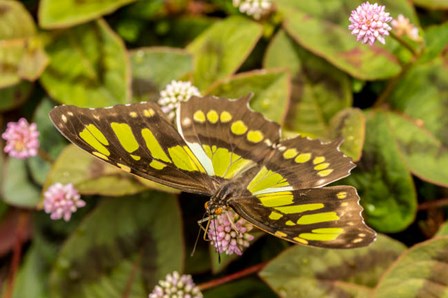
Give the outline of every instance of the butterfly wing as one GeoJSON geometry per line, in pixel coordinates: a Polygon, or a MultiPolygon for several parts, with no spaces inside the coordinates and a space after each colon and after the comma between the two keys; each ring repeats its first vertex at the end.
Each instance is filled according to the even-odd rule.
{"type": "Polygon", "coordinates": [[[236,177],[250,168],[255,167],[273,152],[272,145],[278,142],[280,134],[280,127],[276,123],[266,120],[262,114],[253,111],[248,107],[249,96],[236,100],[209,96],[204,98],[192,97],[186,102],[181,103],[177,117],[177,123],[179,131],[191,149],[198,157],[209,175],[228,180],[236,177]]]}
{"type": "Polygon", "coordinates": [[[259,228],[275,236],[298,244],[329,248],[352,248],[365,246],[375,241],[376,233],[365,224],[361,215],[362,208],[359,204],[359,198],[355,188],[348,186],[329,187],[277,192],[261,195],[236,198],[230,200],[229,205],[241,216],[259,228]]]}
{"type": "Polygon", "coordinates": [[[89,109],[72,106],[60,106],[53,109],[50,113],[50,117],[54,124],[63,135],[73,143],[86,151],[103,160],[126,171],[159,183],[185,191],[207,195],[211,195],[215,191],[217,186],[207,174],[204,168],[179,134],[163,113],[157,104],[150,102],[143,102],[129,105],[119,105],[108,108],[89,109]]]}

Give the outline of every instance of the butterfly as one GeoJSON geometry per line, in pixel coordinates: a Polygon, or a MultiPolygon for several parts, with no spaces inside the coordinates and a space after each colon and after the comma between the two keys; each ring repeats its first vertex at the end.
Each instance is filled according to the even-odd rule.
{"type": "Polygon", "coordinates": [[[268,120],[260,113],[254,111],[249,107],[250,95],[234,100],[210,96],[202,97],[194,96],[178,105],[174,125],[155,102],[143,102],[96,109],[62,105],[55,108],[50,112],[50,117],[56,127],[68,140],[100,159],[135,175],[187,192],[209,196],[206,210],[211,217],[230,208],[243,218],[260,229],[277,237],[298,244],[329,248],[350,248],[366,246],[375,240],[376,233],[365,224],[361,215],[362,211],[356,189],[350,186],[324,186],[349,175],[355,164],[339,150],[340,140],[327,143],[298,136],[290,139],[282,139],[279,124],[268,120]]]}

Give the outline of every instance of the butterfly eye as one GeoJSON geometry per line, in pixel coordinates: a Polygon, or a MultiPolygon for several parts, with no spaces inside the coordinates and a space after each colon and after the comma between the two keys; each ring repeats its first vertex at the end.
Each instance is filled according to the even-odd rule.
{"type": "Polygon", "coordinates": [[[209,201],[207,201],[206,203],[205,201],[204,207],[208,212],[209,208],[209,201]]]}
{"type": "Polygon", "coordinates": [[[214,212],[215,215],[219,215],[223,213],[223,208],[219,207],[215,209],[214,212]]]}

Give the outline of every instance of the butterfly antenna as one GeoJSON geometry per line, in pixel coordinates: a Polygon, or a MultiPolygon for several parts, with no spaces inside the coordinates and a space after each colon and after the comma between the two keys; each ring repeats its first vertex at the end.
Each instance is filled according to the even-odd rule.
{"type": "MultiPolygon", "coordinates": [[[[221,245],[221,243],[217,241],[217,236],[218,236],[216,232],[217,231],[216,224],[216,220],[213,221],[213,222],[215,233],[215,239],[214,241],[216,245],[221,245]]],[[[218,256],[218,264],[222,263],[221,262],[221,256],[219,250],[217,246],[215,246],[215,250],[217,250],[218,256]]],[[[210,221],[209,222],[210,224],[210,221]]]]}
{"type": "Polygon", "coordinates": [[[205,212],[202,218],[202,219],[197,222],[199,226],[198,234],[197,235],[193,249],[190,255],[192,257],[194,254],[200,237],[201,231],[204,231],[206,234],[206,229],[204,229],[203,225],[202,227],[202,223],[206,220],[206,214],[205,212]]]}

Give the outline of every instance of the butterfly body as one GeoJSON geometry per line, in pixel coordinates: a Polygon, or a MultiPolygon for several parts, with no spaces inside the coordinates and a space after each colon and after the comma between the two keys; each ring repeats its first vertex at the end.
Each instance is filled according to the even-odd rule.
{"type": "Polygon", "coordinates": [[[253,111],[248,107],[249,97],[234,100],[210,97],[193,97],[179,105],[174,126],[155,103],[148,102],[97,109],[85,109],[72,106],[59,106],[49,114],[55,125],[70,141],[104,161],[136,175],[188,192],[211,196],[205,210],[212,216],[230,207],[242,217],[261,229],[280,238],[299,244],[333,248],[348,248],[364,246],[375,240],[375,232],[364,224],[361,214],[362,210],[356,190],[349,186],[323,187],[330,183],[347,176],[355,165],[338,150],[340,142],[325,143],[300,137],[282,140],[279,125],[264,118],[262,114],[253,111]]]}

